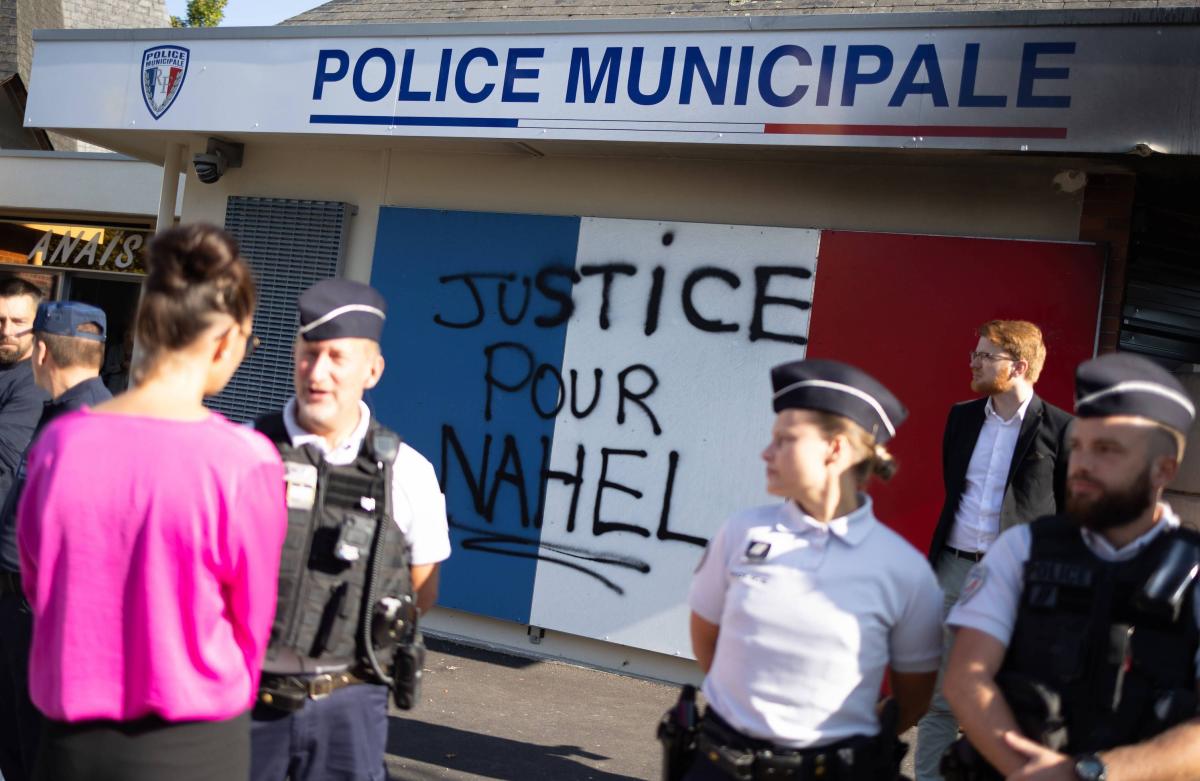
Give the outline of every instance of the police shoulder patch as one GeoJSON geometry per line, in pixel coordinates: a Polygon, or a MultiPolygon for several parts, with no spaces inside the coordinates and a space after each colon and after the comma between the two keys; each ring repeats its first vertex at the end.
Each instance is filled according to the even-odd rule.
{"type": "Polygon", "coordinates": [[[957,604],[962,605],[970,601],[982,588],[987,578],[988,572],[986,565],[981,562],[978,563],[969,571],[959,596],[957,604]]]}

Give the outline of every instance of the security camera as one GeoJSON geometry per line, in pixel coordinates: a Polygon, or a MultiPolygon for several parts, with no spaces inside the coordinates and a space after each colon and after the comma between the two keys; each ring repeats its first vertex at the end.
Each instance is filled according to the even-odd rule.
{"type": "Polygon", "coordinates": [[[208,138],[206,153],[195,154],[192,161],[198,179],[203,183],[210,184],[217,182],[224,174],[227,169],[241,167],[244,147],[242,143],[230,142],[215,138],[208,138]]]}

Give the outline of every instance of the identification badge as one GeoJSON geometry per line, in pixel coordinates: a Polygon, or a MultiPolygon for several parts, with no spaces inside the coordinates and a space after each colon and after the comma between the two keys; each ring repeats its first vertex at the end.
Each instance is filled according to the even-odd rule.
{"type": "Polygon", "coordinates": [[[310,464],[284,462],[285,469],[286,495],[286,504],[289,509],[304,510],[311,510],[315,504],[317,485],[318,471],[316,467],[310,464]]]}
{"type": "Polygon", "coordinates": [[[746,560],[755,560],[760,561],[766,558],[771,548],[771,544],[764,541],[751,541],[746,549],[745,556],[746,560]]]}

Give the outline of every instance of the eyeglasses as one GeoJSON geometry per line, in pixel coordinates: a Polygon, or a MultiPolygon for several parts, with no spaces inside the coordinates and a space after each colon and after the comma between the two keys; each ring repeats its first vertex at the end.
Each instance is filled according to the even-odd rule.
{"type": "MultiPolygon", "coordinates": [[[[262,346],[263,342],[261,338],[251,332],[246,336],[245,349],[242,361],[248,359],[256,350],[262,346]]],[[[232,326],[220,335],[217,340],[226,338],[237,326],[232,326]]]]}
{"type": "Polygon", "coordinates": [[[243,360],[248,359],[257,349],[261,347],[263,343],[260,337],[252,333],[249,333],[246,338],[246,346],[243,360]]]}
{"type": "Polygon", "coordinates": [[[1001,354],[990,353],[981,351],[973,351],[969,353],[969,360],[972,364],[976,361],[985,362],[997,362],[1003,360],[1016,361],[1014,357],[1001,354]]]}

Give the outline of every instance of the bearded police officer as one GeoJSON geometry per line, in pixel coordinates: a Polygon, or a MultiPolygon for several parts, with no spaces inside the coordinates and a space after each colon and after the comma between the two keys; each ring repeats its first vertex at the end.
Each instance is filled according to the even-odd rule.
{"type": "Polygon", "coordinates": [[[438,563],[450,555],[444,500],[430,463],[372,416],[361,396],[379,381],[385,365],[379,346],[387,304],[370,286],[345,280],[323,280],[304,292],[299,299],[300,326],[294,349],[296,395],[281,412],[258,419],[255,426],[275,442],[284,459],[289,526],[280,573],[278,605],[252,726],[252,775],[253,781],[384,779],[388,688],[402,707],[410,707],[423,653],[415,631],[417,613],[431,607],[436,598],[438,563]]]}
{"type": "Polygon", "coordinates": [[[1184,529],[1161,495],[1178,471],[1186,433],[1194,420],[1194,408],[1179,382],[1162,368],[1138,356],[1118,353],[1081,364],[1076,373],[1076,419],[1070,431],[1066,513],[1006,531],[971,574],[947,622],[958,630],[946,678],[946,695],[973,749],[960,741],[947,756],[942,770],[947,777],[1111,781],[1200,778],[1200,721],[1197,717],[1197,681],[1200,664],[1196,583],[1200,535],[1184,529]]]}

